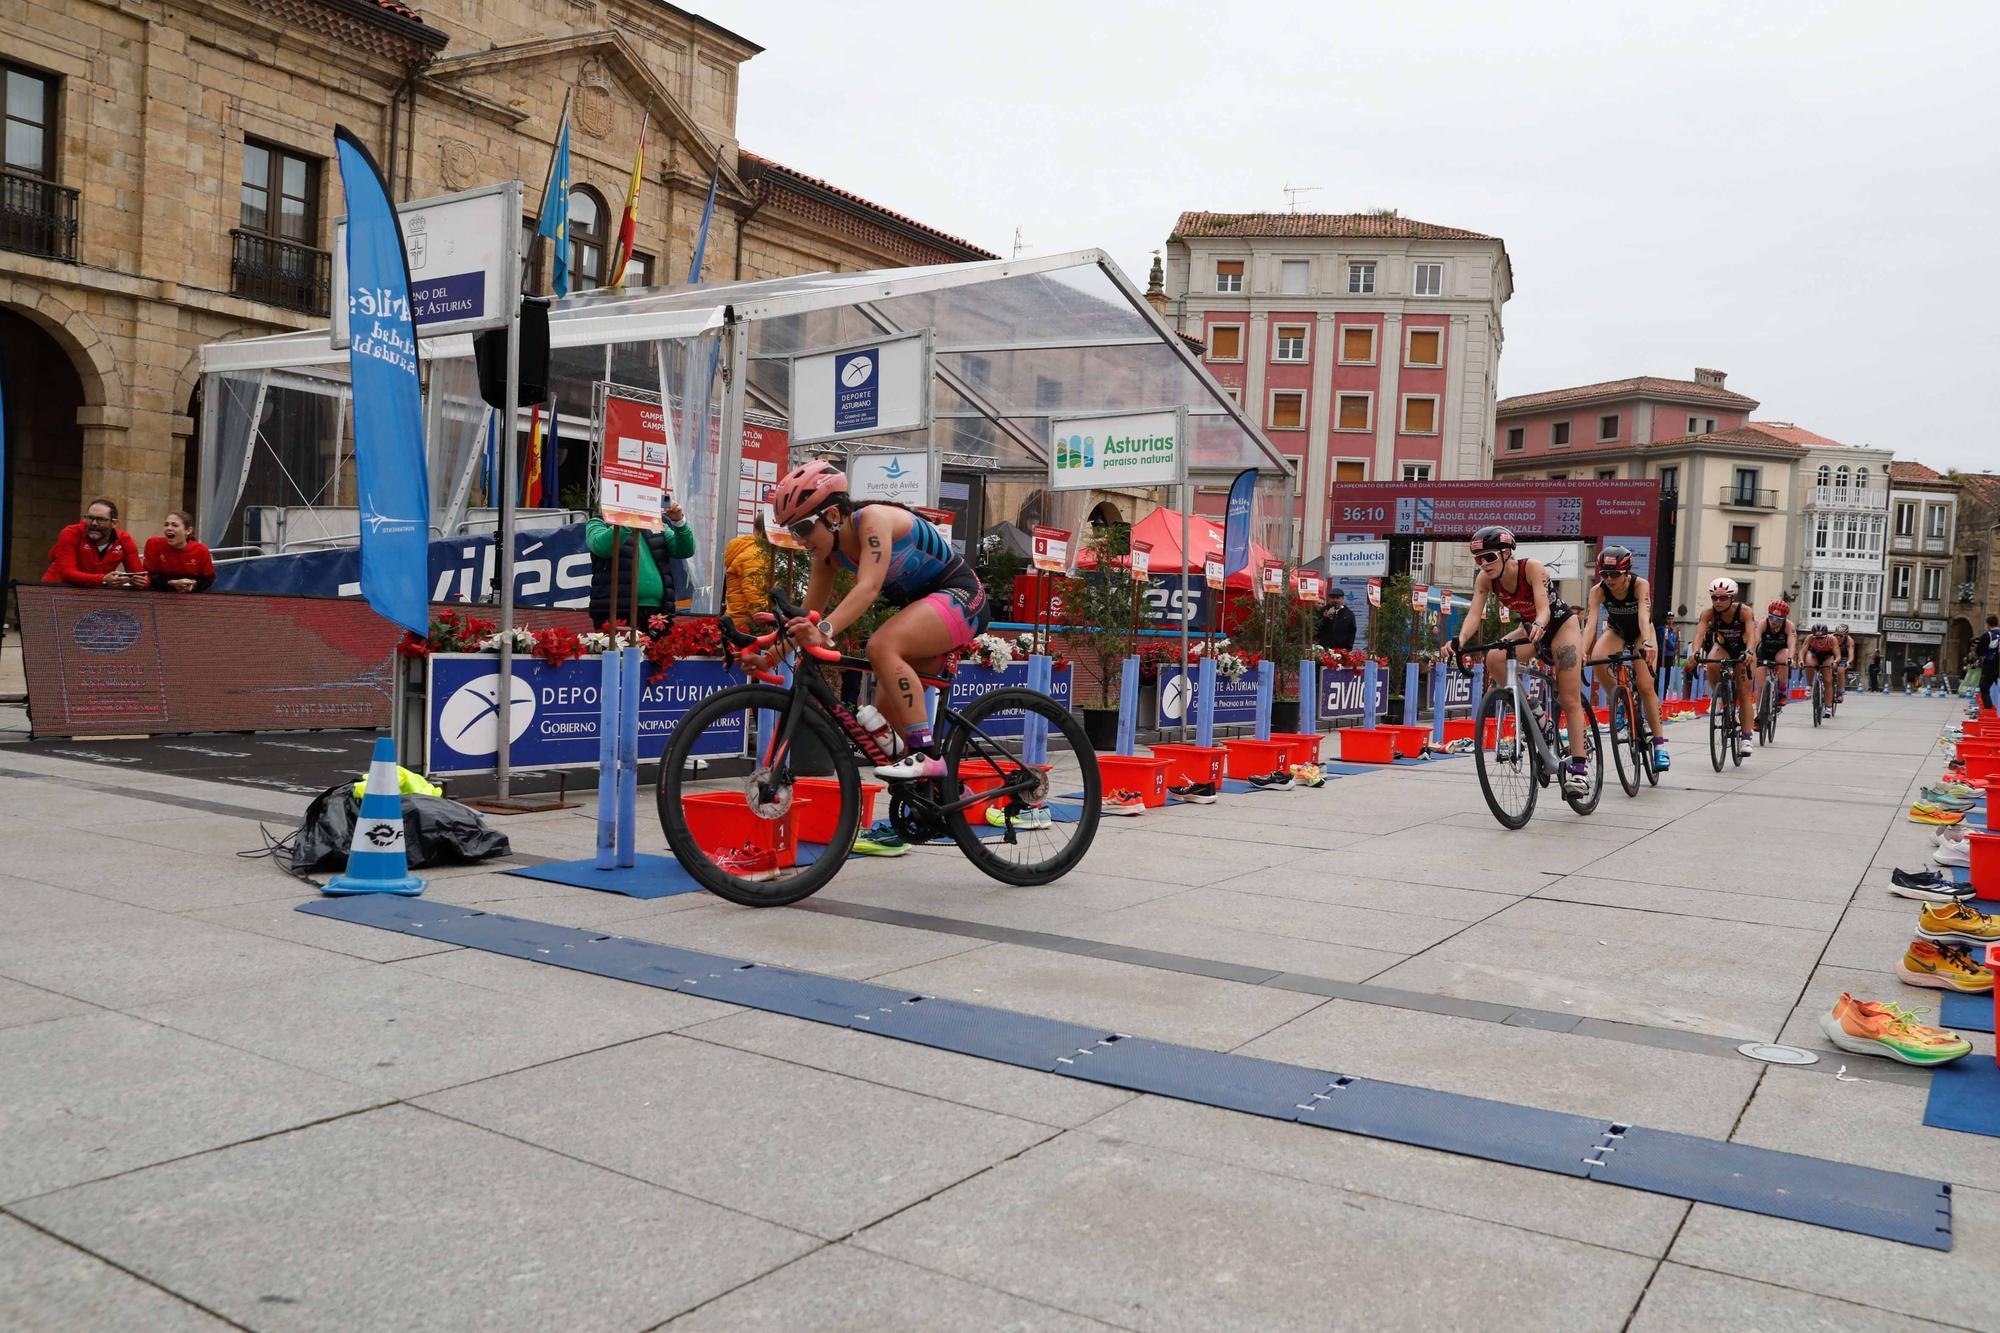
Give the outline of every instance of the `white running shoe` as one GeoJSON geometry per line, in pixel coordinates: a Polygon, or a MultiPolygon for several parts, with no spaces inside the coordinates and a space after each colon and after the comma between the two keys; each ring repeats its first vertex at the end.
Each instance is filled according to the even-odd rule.
{"type": "Polygon", "coordinates": [[[1932,861],[1941,866],[1970,868],[1970,848],[1968,842],[1962,841],[1941,845],[1932,853],[1932,861]]]}

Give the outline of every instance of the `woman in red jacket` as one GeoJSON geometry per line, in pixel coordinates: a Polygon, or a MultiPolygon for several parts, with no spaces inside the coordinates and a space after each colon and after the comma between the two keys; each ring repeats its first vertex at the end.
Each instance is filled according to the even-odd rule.
{"type": "Polygon", "coordinates": [[[215,569],[208,547],[192,538],[192,524],[182,511],[168,511],[163,524],[164,535],[146,540],[144,552],[144,567],[150,577],[150,586],[154,591],[195,592],[204,591],[214,583],[215,569]]]}

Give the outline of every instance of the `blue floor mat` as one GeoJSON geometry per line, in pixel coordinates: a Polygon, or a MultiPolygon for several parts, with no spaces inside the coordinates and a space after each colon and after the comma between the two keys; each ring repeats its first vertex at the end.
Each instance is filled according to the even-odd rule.
{"type": "MultiPolygon", "coordinates": [[[[1995,1031],[1995,1017],[1994,1000],[1991,994],[1984,995],[1948,993],[1941,997],[1939,1024],[1945,1028],[1961,1032],[1991,1033],[1995,1031]]],[[[1976,1059],[1982,1057],[1972,1056],[1967,1059],[1976,1059]]]]}
{"type": "Polygon", "coordinates": [[[702,890],[673,857],[640,853],[633,867],[606,871],[597,869],[594,858],[515,868],[504,873],[524,878],[619,894],[636,899],[654,899],[702,890]]]}
{"type": "Polygon", "coordinates": [[[2000,1137],[2000,1065],[1990,1056],[1975,1052],[1954,1063],[1934,1070],[1923,1121],[1926,1126],[1996,1137],[2000,1137]]]}

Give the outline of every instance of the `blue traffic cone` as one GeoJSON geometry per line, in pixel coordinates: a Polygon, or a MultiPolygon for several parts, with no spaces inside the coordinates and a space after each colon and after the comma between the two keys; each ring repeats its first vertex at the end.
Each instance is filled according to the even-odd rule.
{"type": "Polygon", "coordinates": [[[376,744],[349,851],[346,871],[322,887],[323,894],[334,895],[381,893],[414,896],[422,892],[426,881],[409,873],[393,740],[380,736],[376,744]]]}

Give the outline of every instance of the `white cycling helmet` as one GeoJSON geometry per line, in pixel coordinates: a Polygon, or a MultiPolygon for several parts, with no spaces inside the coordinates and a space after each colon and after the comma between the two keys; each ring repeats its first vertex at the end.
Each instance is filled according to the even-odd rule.
{"type": "Polygon", "coordinates": [[[1719,577],[1710,584],[1708,590],[1711,597],[1726,595],[1733,598],[1739,594],[1739,587],[1735,580],[1725,577],[1719,577]]]}

